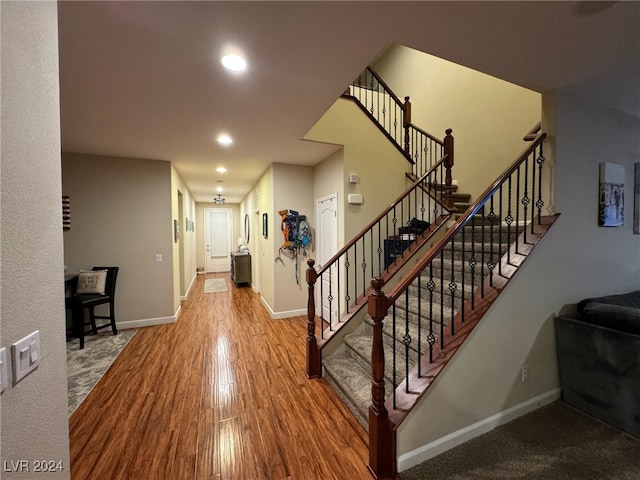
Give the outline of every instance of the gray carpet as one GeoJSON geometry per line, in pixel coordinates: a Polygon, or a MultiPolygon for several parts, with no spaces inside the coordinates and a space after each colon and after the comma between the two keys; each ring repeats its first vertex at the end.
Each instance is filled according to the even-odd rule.
{"type": "Polygon", "coordinates": [[[561,402],[555,402],[461,445],[398,475],[401,480],[472,480],[495,479],[506,480],[517,479],[540,480],[640,480],[640,439],[626,434],[588,416],[583,414],[561,402]]]}
{"type": "Polygon", "coordinates": [[[80,351],[78,338],[67,342],[67,368],[68,390],[68,411],[69,417],[90,392],[132,337],[136,330],[125,330],[116,335],[102,331],[97,335],[85,336],[85,348],[80,351]]]}

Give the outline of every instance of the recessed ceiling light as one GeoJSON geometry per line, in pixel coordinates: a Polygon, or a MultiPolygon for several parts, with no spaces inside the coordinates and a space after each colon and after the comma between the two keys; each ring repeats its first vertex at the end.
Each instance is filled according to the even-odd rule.
{"type": "Polygon", "coordinates": [[[217,168],[216,167],[216,172],[221,173],[226,173],[227,169],[225,167],[221,166],[217,168]]]}
{"type": "Polygon", "coordinates": [[[217,192],[223,192],[224,190],[222,186],[218,186],[216,189],[217,192]]]}
{"type": "Polygon", "coordinates": [[[218,143],[219,143],[224,146],[228,146],[232,144],[233,143],[233,139],[227,134],[220,134],[217,138],[218,143]]]}
{"type": "Polygon", "coordinates": [[[239,55],[235,54],[229,54],[222,57],[221,61],[224,67],[229,70],[235,72],[240,72],[245,71],[247,67],[247,63],[245,59],[239,55]]]}

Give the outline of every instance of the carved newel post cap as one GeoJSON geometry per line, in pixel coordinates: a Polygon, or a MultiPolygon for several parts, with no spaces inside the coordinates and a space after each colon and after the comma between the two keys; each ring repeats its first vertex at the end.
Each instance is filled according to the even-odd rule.
{"type": "Polygon", "coordinates": [[[308,261],[307,259],[307,264],[310,269],[314,269],[315,261],[314,259],[309,259],[308,261]]]}
{"type": "Polygon", "coordinates": [[[452,130],[451,128],[447,128],[445,132],[447,136],[451,135],[452,134],[452,130]]]}
{"type": "Polygon", "coordinates": [[[380,292],[385,282],[383,278],[379,277],[376,277],[371,280],[371,285],[375,292],[380,292]]]}

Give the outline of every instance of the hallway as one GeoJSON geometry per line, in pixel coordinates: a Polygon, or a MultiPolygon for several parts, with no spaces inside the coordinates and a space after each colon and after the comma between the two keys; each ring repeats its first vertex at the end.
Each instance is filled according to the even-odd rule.
{"type": "Polygon", "coordinates": [[[70,418],[71,479],[243,480],[247,479],[356,480],[371,478],[366,466],[368,456],[366,433],[324,380],[309,381],[305,374],[306,317],[272,320],[257,295],[249,288],[236,288],[225,273],[198,275],[177,323],[140,329],[91,393],[70,418]],[[225,278],[229,292],[205,294],[203,288],[205,278],[225,278]]]}

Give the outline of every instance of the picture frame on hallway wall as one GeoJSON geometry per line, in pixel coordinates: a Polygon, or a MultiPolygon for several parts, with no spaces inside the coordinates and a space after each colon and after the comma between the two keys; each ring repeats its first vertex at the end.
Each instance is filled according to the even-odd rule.
{"type": "Polygon", "coordinates": [[[263,212],[262,217],[262,233],[264,238],[267,239],[268,237],[268,214],[263,212]]]}
{"type": "Polygon", "coordinates": [[[640,162],[636,162],[634,166],[634,217],[633,230],[634,234],[640,234],[640,162]]]}
{"type": "Polygon", "coordinates": [[[598,219],[598,225],[605,227],[618,227],[624,225],[624,188],[625,166],[617,164],[605,162],[599,164],[600,169],[599,174],[599,196],[598,219]]]}

